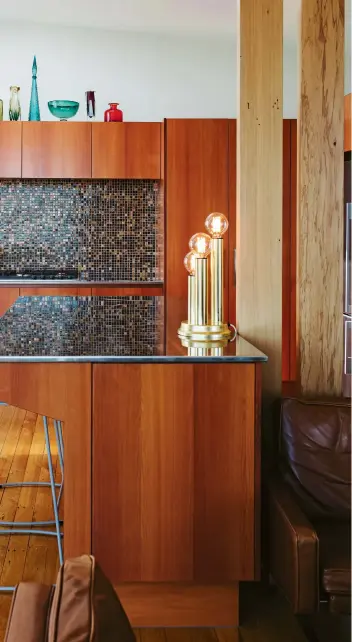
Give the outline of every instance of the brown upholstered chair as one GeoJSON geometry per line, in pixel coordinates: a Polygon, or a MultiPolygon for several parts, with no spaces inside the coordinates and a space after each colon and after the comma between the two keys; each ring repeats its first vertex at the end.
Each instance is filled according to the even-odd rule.
{"type": "Polygon", "coordinates": [[[31,583],[20,583],[14,594],[5,638],[5,642],[71,642],[87,640],[94,642],[135,642],[135,638],[125,613],[111,585],[91,556],[84,556],[66,561],[59,571],[56,586],[52,587],[31,583]]]}
{"type": "Polygon", "coordinates": [[[318,402],[293,399],[285,399],[281,402],[280,413],[278,467],[269,485],[270,561],[270,572],[276,584],[280,586],[297,614],[311,614],[321,609],[323,603],[334,613],[350,613],[351,586],[350,521],[351,477],[351,408],[349,402],[318,402]]]}

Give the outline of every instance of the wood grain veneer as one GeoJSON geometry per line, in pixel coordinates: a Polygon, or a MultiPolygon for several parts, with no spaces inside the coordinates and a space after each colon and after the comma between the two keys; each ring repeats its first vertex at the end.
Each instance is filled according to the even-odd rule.
{"type": "Polygon", "coordinates": [[[19,288],[13,287],[5,287],[0,289],[0,317],[8,310],[17,299],[20,294],[19,288]]]}
{"type": "Polygon", "coordinates": [[[259,442],[255,443],[258,396],[258,385],[253,364],[94,364],[93,372],[93,552],[113,583],[144,581],[149,582],[191,581],[219,583],[253,578],[255,574],[255,533],[259,527],[257,506],[258,457],[254,454],[259,442]]]}
{"type": "Polygon", "coordinates": [[[192,579],[193,546],[192,508],[193,484],[193,417],[192,413],[193,381],[193,366],[108,364],[110,365],[94,365],[93,374],[94,399],[93,404],[93,551],[102,566],[113,582],[128,581],[184,581],[192,579]],[[114,537],[107,537],[106,533],[114,533],[114,537]],[[110,422],[104,421],[107,414],[110,422]]]}
{"type": "Polygon", "coordinates": [[[91,178],[91,124],[79,122],[23,122],[22,147],[22,178],[65,178],[69,179],[82,178],[91,178]]]}
{"type": "MultiPolygon", "coordinates": [[[[187,319],[187,274],[183,266],[183,260],[189,249],[188,245],[190,237],[195,233],[205,231],[204,223],[207,215],[213,211],[223,212],[229,219],[229,176],[228,163],[229,127],[227,119],[167,119],[165,123],[166,149],[166,243],[166,279],[165,290],[167,299],[166,320],[166,328],[167,342],[175,337],[181,321],[187,319]]],[[[225,296],[224,307],[226,320],[228,315],[228,233],[224,238],[224,262],[225,296]]]]}
{"type": "Polygon", "coordinates": [[[229,188],[228,198],[229,200],[229,218],[230,224],[228,232],[229,253],[228,254],[228,297],[229,305],[228,320],[232,323],[236,324],[236,286],[235,263],[236,235],[236,226],[237,182],[236,161],[237,139],[237,125],[236,120],[232,119],[229,122],[229,153],[228,166],[229,188]]]}
{"type": "Polygon", "coordinates": [[[291,209],[291,241],[290,264],[290,381],[297,381],[297,360],[298,356],[297,335],[297,218],[298,220],[297,208],[297,120],[291,120],[291,187],[290,191],[291,209]]]}
{"type": "Polygon", "coordinates": [[[0,122],[0,178],[21,178],[21,158],[22,136],[22,123],[16,122],[0,122]]]}
{"type": "Polygon", "coordinates": [[[196,364],[194,368],[194,414],[195,418],[194,463],[194,577],[195,581],[228,581],[253,579],[254,575],[255,522],[254,518],[255,482],[255,397],[255,366],[251,364],[196,364]]]}
{"type": "Polygon", "coordinates": [[[239,29],[240,37],[239,73],[240,81],[239,104],[239,118],[237,124],[237,298],[237,326],[241,334],[270,357],[263,373],[263,395],[269,398],[279,396],[281,392],[282,370],[282,163],[283,137],[282,110],[282,71],[283,11],[282,0],[247,0],[240,3],[239,29]]]}
{"type": "Polygon", "coordinates": [[[126,123],[94,123],[92,127],[92,178],[116,178],[161,179],[161,123],[145,122],[128,122],[126,123]]]}
{"type": "Polygon", "coordinates": [[[320,2],[316,0],[302,0],[301,29],[300,109],[299,120],[299,174],[298,178],[299,224],[298,249],[299,271],[298,282],[300,382],[303,394],[339,396],[342,391],[343,345],[343,239],[344,209],[343,205],[344,101],[344,18],[343,3],[339,0],[320,2]]]}
{"type": "Polygon", "coordinates": [[[55,287],[49,286],[41,286],[39,287],[28,287],[20,288],[20,295],[23,296],[91,296],[91,287],[73,287],[59,286],[55,287]]]}
{"type": "Polygon", "coordinates": [[[114,287],[116,286],[94,287],[92,289],[92,295],[95,296],[163,296],[163,286],[152,286],[148,285],[144,286],[130,286],[124,286],[114,287]]]}
{"type": "Polygon", "coordinates": [[[352,113],[352,93],[346,95],[344,99],[344,151],[352,151],[352,127],[351,123],[352,113]]]}
{"type": "Polygon", "coordinates": [[[283,122],[283,191],[282,246],[282,381],[290,381],[290,348],[291,308],[291,263],[290,259],[291,255],[291,125],[290,120],[285,119],[283,122]]]}
{"type": "MultiPolygon", "coordinates": [[[[123,583],[115,586],[116,591],[133,627],[145,626],[172,627],[201,627],[218,626],[223,627],[238,626],[239,591],[237,583],[222,585],[176,584],[152,584],[148,583],[138,584],[123,583]]],[[[194,635],[190,639],[194,639],[194,635]]]]}
{"type": "Polygon", "coordinates": [[[73,557],[91,551],[91,434],[90,430],[91,414],[91,364],[37,363],[0,363],[0,400],[12,405],[57,419],[61,419],[64,423],[65,465],[65,496],[64,500],[65,524],[64,553],[66,557],[73,557]]]}

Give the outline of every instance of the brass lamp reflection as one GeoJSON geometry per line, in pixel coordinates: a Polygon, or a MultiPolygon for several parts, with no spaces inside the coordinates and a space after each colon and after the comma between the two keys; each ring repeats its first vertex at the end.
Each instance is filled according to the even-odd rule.
{"type": "Polygon", "coordinates": [[[193,342],[212,342],[227,341],[231,333],[227,324],[223,320],[223,291],[224,283],[223,274],[224,270],[223,263],[223,236],[228,228],[228,220],[223,214],[215,212],[209,215],[204,223],[209,234],[199,233],[192,236],[189,243],[190,251],[184,259],[185,266],[189,273],[188,282],[188,320],[181,323],[178,333],[182,340],[188,343],[190,339],[194,348],[193,342]],[[209,319],[208,314],[208,258],[210,253],[210,265],[211,281],[210,295],[211,302],[209,319]]]}

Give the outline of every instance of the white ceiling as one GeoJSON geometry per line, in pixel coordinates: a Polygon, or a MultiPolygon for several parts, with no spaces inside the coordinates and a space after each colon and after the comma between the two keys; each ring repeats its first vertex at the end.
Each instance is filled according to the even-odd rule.
{"type": "MultiPolygon", "coordinates": [[[[186,32],[205,34],[235,34],[236,30],[237,0],[29,0],[14,0],[7,2],[1,1],[1,21],[11,21],[32,22],[70,26],[99,28],[113,30],[158,31],[175,33],[186,32]]],[[[284,39],[297,40],[297,34],[300,0],[284,0],[284,39]]]]}

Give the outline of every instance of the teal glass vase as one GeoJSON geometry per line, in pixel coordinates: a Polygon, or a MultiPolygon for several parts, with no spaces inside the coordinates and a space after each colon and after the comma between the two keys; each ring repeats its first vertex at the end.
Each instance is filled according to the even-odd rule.
{"type": "Polygon", "coordinates": [[[37,69],[36,56],[34,56],[32,68],[32,83],[30,104],[29,111],[29,116],[28,121],[40,121],[40,112],[38,96],[37,81],[37,69]]]}

